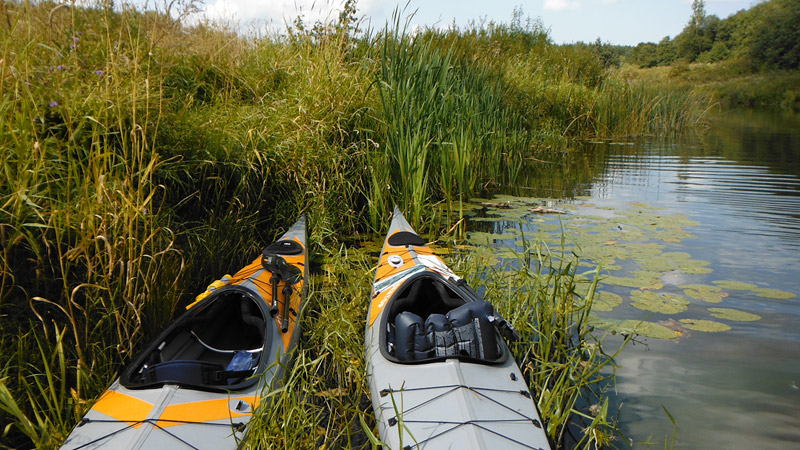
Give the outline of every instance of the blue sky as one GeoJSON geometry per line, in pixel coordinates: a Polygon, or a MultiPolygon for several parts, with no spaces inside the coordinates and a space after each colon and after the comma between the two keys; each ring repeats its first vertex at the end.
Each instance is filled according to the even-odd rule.
{"type": "MultiPolygon", "coordinates": [[[[514,7],[521,7],[526,16],[540,18],[545,27],[549,28],[551,37],[557,44],[580,41],[589,42],[598,39],[615,44],[635,45],[640,42],[657,42],[665,36],[673,37],[681,31],[691,16],[691,0],[482,0],[411,0],[407,3],[387,0],[362,0],[358,2],[358,14],[371,22],[373,28],[380,28],[390,18],[395,8],[405,6],[406,15],[414,12],[411,25],[435,27],[446,27],[454,22],[462,26],[470,22],[483,20],[509,23],[514,7]]],[[[342,0],[205,0],[206,13],[209,17],[233,19],[244,26],[254,21],[273,29],[282,27],[285,20],[291,21],[299,12],[312,21],[336,16],[341,7],[342,0]]],[[[753,5],[758,0],[705,0],[706,12],[722,18],[753,5]]]]}

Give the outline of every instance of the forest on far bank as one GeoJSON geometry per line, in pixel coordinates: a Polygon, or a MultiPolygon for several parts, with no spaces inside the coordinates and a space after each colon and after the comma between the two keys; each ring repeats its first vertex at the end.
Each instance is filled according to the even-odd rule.
{"type": "Polygon", "coordinates": [[[639,43],[631,52],[629,62],[645,67],[669,65],[678,62],[695,62],[710,63],[733,60],[754,70],[775,69],[797,69],[800,65],[800,3],[796,0],[770,0],[759,3],[748,9],[740,11],[724,19],[706,13],[704,0],[693,0],[691,19],[682,32],[673,38],[665,37],[658,43],[639,43]]]}
{"type": "Polygon", "coordinates": [[[666,36],[657,43],[643,42],[635,46],[614,45],[602,42],[600,38],[589,44],[581,42],[566,45],[594,51],[606,69],[618,69],[622,78],[666,82],[710,94],[724,107],[758,107],[775,108],[796,112],[800,111],[800,17],[800,0],[766,0],[722,19],[706,12],[704,0],[693,0],[690,15],[685,28],[674,37],[666,36]]]}

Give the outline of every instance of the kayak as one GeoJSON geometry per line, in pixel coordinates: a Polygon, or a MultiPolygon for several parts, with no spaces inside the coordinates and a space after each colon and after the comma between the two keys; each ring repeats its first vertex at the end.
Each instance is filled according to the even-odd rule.
{"type": "Polygon", "coordinates": [[[377,268],[366,326],[366,350],[368,383],[381,441],[390,449],[500,449],[549,449],[550,445],[536,406],[523,376],[503,338],[513,339],[516,332],[488,302],[484,300],[446,265],[411,227],[396,207],[377,268]]]}
{"type": "Polygon", "coordinates": [[[300,337],[300,318],[305,298],[305,278],[308,256],[306,244],[306,219],[303,215],[277,242],[266,247],[260,256],[232,276],[226,275],[213,283],[191,303],[180,317],[170,324],[127,365],[120,376],[103,394],[63,443],[62,449],[124,448],[129,449],[238,448],[246,434],[252,414],[267,391],[276,388],[282,381],[300,337]]]}

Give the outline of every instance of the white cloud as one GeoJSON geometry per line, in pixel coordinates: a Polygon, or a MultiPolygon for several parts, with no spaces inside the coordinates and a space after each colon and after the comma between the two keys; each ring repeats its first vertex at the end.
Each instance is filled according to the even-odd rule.
{"type": "MultiPolygon", "coordinates": [[[[292,23],[298,16],[302,16],[305,24],[312,24],[318,21],[328,22],[337,20],[339,14],[346,0],[206,0],[203,12],[190,19],[190,23],[206,19],[215,22],[220,22],[230,24],[240,29],[252,29],[270,32],[284,32],[286,23],[292,23]]],[[[386,2],[381,0],[360,0],[357,4],[357,17],[369,16],[382,13],[386,6],[386,2]]]]}
{"type": "Polygon", "coordinates": [[[543,10],[559,11],[570,10],[576,10],[582,7],[580,3],[576,1],[560,0],[544,0],[543,10]]]}

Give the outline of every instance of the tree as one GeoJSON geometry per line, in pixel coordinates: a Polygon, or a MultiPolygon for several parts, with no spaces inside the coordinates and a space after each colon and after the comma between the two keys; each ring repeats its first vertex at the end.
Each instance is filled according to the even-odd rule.
{"type": "Polygon", "coordinates": [[[705,25],[706,15],[705,11],[704,0],[693,0],[692,7],[693,13],[690,22],[689,27],[694,30],[700,30],[704,29],[705,25]]]}
{"type": "Polygon", "coordinates": [[[678,48],[678,55],[682,58],[690,62],[695,61],[700,54],[711,49],[714,43],[707,34],[708,18],[705,13],[704,0],[693,0],[692,7],[693,12],[689,22],[680,35],[677,36],[675,40],[678,48]]]}
{"type": "Polygon", "coordinates": [[[656,66],[659,62],[657,52],[657,46],[653,43],[639,43],[633,50],[631,56],[632,62],[642,67],[646,67],[647,68],[656,66]]]}
{"type": "Polygon", "coordinates": [[[774,0],[755,6],[752,12],[755,17],[755,21],[748,36],[744,39],[743,44],[747,49],[747,53],[753,62],[761,66],[774,66],[785,69],[793,69],[800,68],[800,1],[794,0],[774,0]]]}
{"type": "Polygon", "coordinates": [[[678,54],[675,42],[671,40],[669,36],[665,36],[658,44],[657,55],[659,65],[670,65],[678,58],[678,54]]]}

